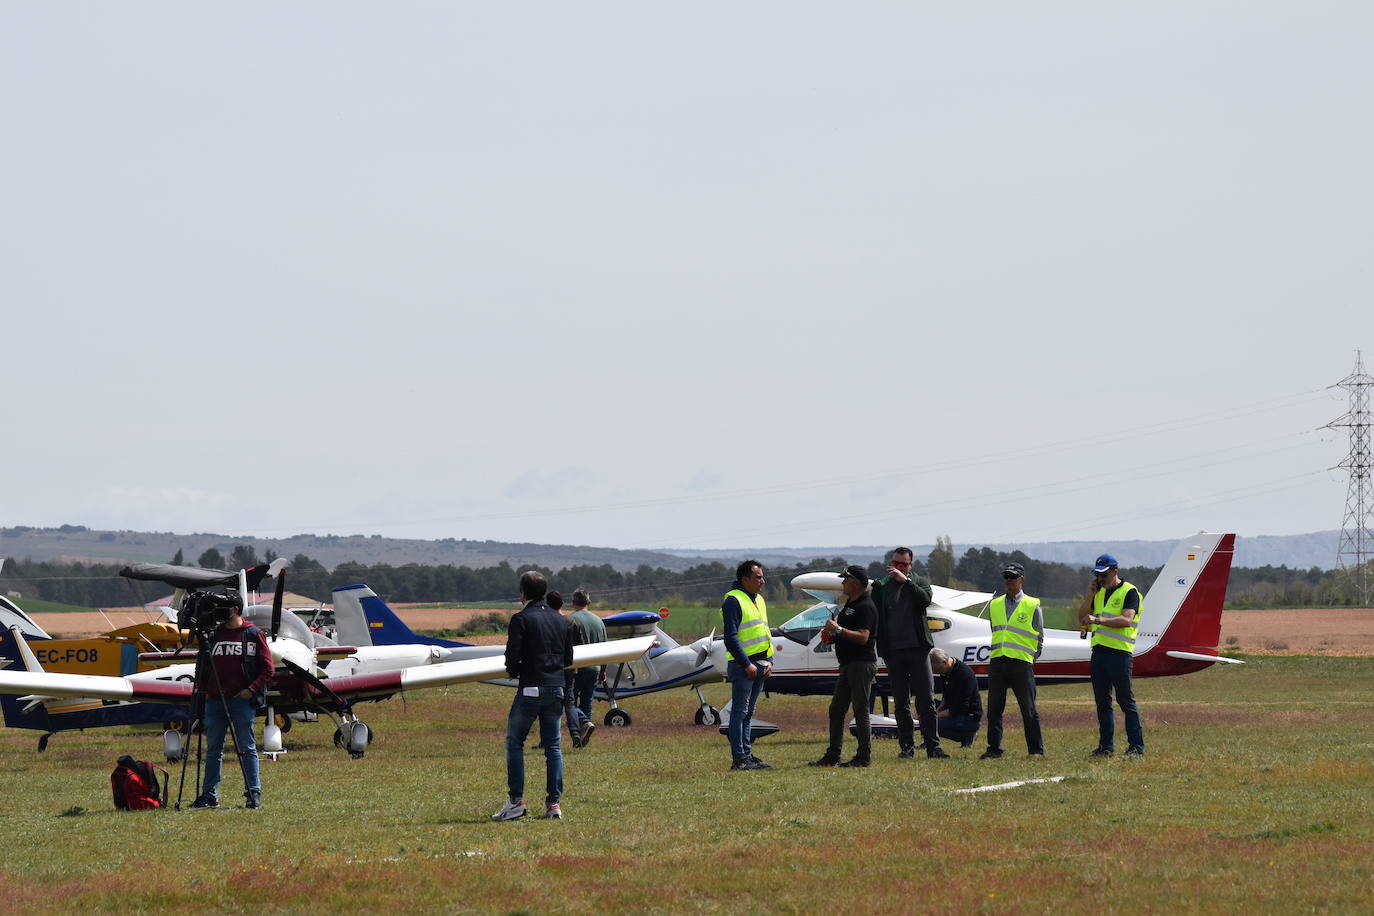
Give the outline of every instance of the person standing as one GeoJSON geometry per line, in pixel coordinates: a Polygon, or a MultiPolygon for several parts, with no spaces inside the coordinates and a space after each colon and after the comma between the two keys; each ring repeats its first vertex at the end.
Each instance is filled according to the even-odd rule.
{"type": "Polygon", "coordinates": [[[825,639],[833,644],[838,668],[836,684],[829,708],[829,744],[823,756],[809,765],[818,766],[867,767],[871,762],[870,698],[877,667],[876,643],[877,609],[868,594],[869,578],[864,567],[850,564],[840,573],[842,589],[847,601],[837,615],[826,622],[823,632],[825,639]],[[858,743],[854,757],[845,763],[840,763],[846,715],[851,708],[855,719],[858,743]]]}
{"type": "MultiPolygon", "coordinates": [[[[574,737],[574,747],[586,747],[596,727],[592,715],[595,686],[604,676],[604,668],[600,666],[586,666],[576,670],[573,686],[573,695],[570,699],[571,707],[576,710],[576,720],[580,730],[574,737]]],[[[601,618],[589,609],[590,599],[588,589],[579,586],[572,594],[573,611],[569,618],[580,634],[579,644],[586,645],[605,642],[607,638],[606,628],[601,618]]],[[[570,719],[570,729],[574,722],[570,719]]]]}
{"type": "Polygon", "coordinates": [[[545,601],[548,583],[542,574],[532,570],[522,574],[518,585],[523,608],[510,619],[505,654],[505,666],[508,676],[518,680],[518,688],[509,712],[505,743],[509,801],[491,818],[502,822],[526,816],[525,789],[524,744],[534,721],[538,719],[546,767],[546,818],[561,819],[561,797],[563,789],[563,764],[560,741],[560,725],[564,703],[565,670],[573,663],[574,628],[545,601]]]}
{"type": "Polygon", "coordinates": [[[886,664],[897,720],[900,760],[915,757],[914,725],[911,710],[911,696],[915,696],[916,708],[927,758],[945,758],[949,756],[940,746],[934,703],[933,677],[928,656],[933,644],[927,617],[927,609],[932,600],[932,587],[925,577],[912,575],[913,555],[909,548],[899,546],[893,550],[886,576],[873,585],[872,596],[878,612],[877,651],[886,664]]]}
{"type": "Polygon", "coordinates": [[[1112,706],[1113,692],[1123,713],[1128,746],[1126,755],[1144,756],[1143,727],[1133,692],[1133,653],[1140,616],[1143,612],[1143,599],[1135,586],[1120,579],[1117,559],[1108,553],[1097,557],[1094,566],[1092,613],[1080,620],[1091,627],[1091,651],[1090,674],[1099,723],[1099,743],[1090,756],[1109,757],[1114,754],[1114,716],[1112,706]]]}
{"type": "Polygon", "coordinates": [[[971,747],[981,724],[983,709],[976,676],[967,664],[951,657],[939,647],[930,651],[930,660],[933,673],[941,676],[945,684],[941,701],[936,710],[938,731],[942,738],[958,741],[962,747],[971,747]]]}
{"type": "Polygon", "coordinates": [[[727,678],[731,685],[730,717],[727,730],[732,756],[731,770],[751,770],[768,769],[772,767],[751,753],[752,719],[759,694],[771,672],[773,648],[765,601],[762,591],[765,579],[762,565],[752,559],[738,565],[734,586],[724,597],[721,611],[724,643],[728,653],[727,678]]]}
{"type": "Polygon", "coordinates": [[[1014,693],[1020,710],[1029,757],[1043,757],[1044,749],[1036,701],[1034,662],[1042,651],[1044,635],[1043,615],[1039,599],[1024,594],[1024,566],[1012,561],[1002,571],[1006,594],[993,599],[989,605],[991,628],[991,653],[988,671],[988,747],[979,759],[994,759],[1002,756],[1003,717],[1008,687],[1014,693]]]}
{"type": "Polygon", "coordinates": [[[261,807],[260,767],[253,729],[256,712],[265,702],[267,685],[276,671],[266,636],[261,629],[244,620],[242,597],[236,588],[213,592],[218,605],[228,608],[229,616],[211,636],[209,677],[204,685],[205,699],[203,730],[207,743],[202,791],[191,804],[191,808],[217,808],[225,739],[231,725],[245,782],[245,808],[256,809],[261,807]]]}

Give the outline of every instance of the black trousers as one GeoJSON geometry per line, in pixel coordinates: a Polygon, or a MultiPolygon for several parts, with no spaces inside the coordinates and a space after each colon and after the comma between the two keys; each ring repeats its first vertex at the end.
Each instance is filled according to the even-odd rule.
{"type": "Polygon", "coordinates": [[[842,747],[846,714],[852,708],[855,719],[858,743],[856,758],[867,760],[871,758],[870,696],[877,666],[875,662],[857,661],[839,665],[836,686],[828,709],[829,741],[826,755],[839,758],[842,747]]]}
{"type": "Polygon", "coordinates": [[[914,695],[924,747],[928,749],[940,747],[934,700],[934,683],[929,658],[930,646],[914,648],[890,650],[883,657],[886,664],[895,707],[899,744],[903,749],[914,746],[914,726],[911,709],[911,700],[914,695]]]}
{"type": "Polygon", "coordinates": [[[1038,713],[1035,703],[1036,693],[1033,664],[1001,656],[990,659],[988,671],[988,698],[987,707],[988,729],[988,748],[1000,751],[1003,732],[1002,720],[1006,704],[1006,695],[1009,687],[1013,693],[1020,709],[1028,754],[1044,754],[1044,748],[1038,713]]]}

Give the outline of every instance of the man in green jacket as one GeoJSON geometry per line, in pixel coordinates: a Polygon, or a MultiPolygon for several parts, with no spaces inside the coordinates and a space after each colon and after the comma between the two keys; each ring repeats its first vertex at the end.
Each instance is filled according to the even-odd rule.
{"type": "Polygon", "coordinates": [[[914,725],[911,710],[911,696],[915,696],[917,714],[927,758],[946,758],[950,756],[940,747],[934,700],[934,682],[928,654],[934,646],[927,618],[927,608],[932,603],[933,591],[927,578],[913,574],[913,553],[908,547],[897,547],[892,551],[886,576],[873,585],[871,594],[878,611],[877,651],[885,663],[896,712],[899,744],[899,760],[915,757],[914,725]]]}

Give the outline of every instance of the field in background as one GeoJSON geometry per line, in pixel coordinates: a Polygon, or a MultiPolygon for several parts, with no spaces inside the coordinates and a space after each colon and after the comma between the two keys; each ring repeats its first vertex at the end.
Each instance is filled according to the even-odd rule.
{"type": "MultiPolygon", "coordinates": [[[[937,908],[953,911],[1369,911],[1374,905],[1370,863],[1374,848],[1374,659],[1251,657],[1249,663],[1177,678],[1138,681],[1149,754],[1143,760],[1088,761],[1096,733],[1088,686],[1045,688],[1040,693],[1048,757],[1029,761],[1013,713],[1001,761],[977,761],[982,742],[947,761],[897,761],[894,743],[879,742],[874,767],[863,771],[815,770],[804,765],[824,749],[824,697],[763,700],[759,715],[784,727],[755,747],[776,769],[730,774],[724,737],[687,724],[694,702],[686,689],[632,699],[633,728],[601,728],[588,749],[569,750],[564,822],[489,823],[504,794],[502,738],[509,691],[478,685],[423,692],[362,709],[378,737],[365,759],[353,761],[331,746],[332,725],[297,725],[289,735],[287,760],[264,765],[265,809],[117,814],[109,801],[108,775],[118,754],[157,755],[157,735],[112,731],[58,735],[40,756],[33,733],[0,729],[0,832],[6,837],[0,892],[12,912],[181,910],[214,911],[348,910],[517,912],[907,912],[937,908]],[[1026,778],[1064,777],[1064,781],[969,795],[956,791],[1026,778]]],[[[542,789],[542,759],[529,751],[529,797],[537,803],[542,789]]],[[[233,802],[236,771],[229,765],[223,796],[233,802]]],[[[725,686],[705,688],[713,705],[725,703],[725,686]]]]}

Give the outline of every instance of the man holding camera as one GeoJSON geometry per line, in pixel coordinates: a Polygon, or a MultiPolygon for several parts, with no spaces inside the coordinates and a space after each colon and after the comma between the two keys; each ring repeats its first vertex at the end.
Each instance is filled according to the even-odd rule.
{"type": "Polygon", "coordinates": [[[245,781],[245,808],[256,809],[261,806],[259,761],[253,730],[256,711],[265,703],[267,685],[276,671],[265,633],[244,619],[242,598],[237,590],[227,589],[216,597],[217,604],[228,611],[228,617],[210,636],[210,669],[202,687],[206,698],[202,727],[207,743],[202,792],[192,804],[191,808],[217,808],[226,733],[231,725],[245,781]]]}

